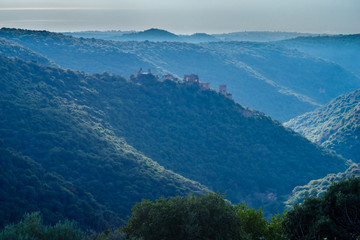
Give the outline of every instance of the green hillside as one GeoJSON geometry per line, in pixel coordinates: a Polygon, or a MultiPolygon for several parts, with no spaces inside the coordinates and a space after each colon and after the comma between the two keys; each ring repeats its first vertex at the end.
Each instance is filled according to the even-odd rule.
{"type": "Polygon", "coordinates": [[[335,99],[328,104],[314,111],[295,118],[284,124],[293,129],[306,137],[310,140],[320,145],[333,150],[347,158],[359,163],[360,161],[360,90],[356,90],[356,91],[345,94],[335,99]]]}
{"type": "Polygon", "coordinates": [[[132,73],[137,71],[141,66],[145,69],[150,68],[154,70],[157,68],[154,64],[134,54],[122,50],[117,47],[110,44],[111,42],[93,39],[73,38],[73,37],[46,31],[37,31],[2,28],[0,31],[0,37],[2,37],[16,42],[36,52],[45,56],[54,61],[63,68],[67,69],[67,68],[93,73],[113,72],[121,75],[128,76],[132,73]]]}
{"type": "Polygon", "coordinates": [[[102,230],[116,223],[126,220],[110,211],[96,201],[91,194],[74,185],[59,175],[46,171],[40,164],[28,157],[25,157],[9,149],[0,146],[0,182],[1,186],[0,205],[0,229],[7,224],[18,221],[25,213],[30,212],[41,211],[44,217],[45,222],[54,224],[60,220],[69,219],[73,219],[80,223],[83,228],[88,229],[102,230]]]}
{"type": "Polygon", "coordinates": [[[288,47],[295,48],[306,53],[326,59],[337,63],[344,67],[348,70],[354,73],[358,76],[360,76],[360,34],[352,34],[350,35],[341,35],[323,36],[301,37],[280,42],[280,44],[288,47]]]}
{"type": "MultiPolygon", "coordinates": [[[[203,193],[208,191],[206,187],[165,169],[157,163],[146,157],[127,144],[125,140],[115,135],[112,128],[106,121],[106,116],[104,112],[88,103],[96,100],[97,90],[90,85],[94,82],[102,83],[115,81],[120,84],[128,84],[126,80],[120,77],[112,77],[108,75],[93,76],[58,68],[42,66],[32,63],[0,57],[0,64],[1,86],[0,91],[0,137],[4,142],[4,147],[10,147],[23,154],[30,157],[38,162],[45,171],[60,175],[64,180],[92,195],[94,200],[105,207],[103,214],[106,216],[115,212],[118,217],[110,226],[120,224],[120,219],[127,219],[131,207],[143,198],[154,199],[164,196],[186,195],[191,192],[196,193],[203,193]]],[[[1,205],[1,212],[8,211],[5,205],[1,205]]],[[[86,207],[78,211],[87,211],[86,207]]]]}
{"type": "Polygon", "coordinates": [[[293,132],[286,129],[280,124],[259,113],[243,107],[213,91],[202,91],[197,87],[169,81],[163,83],[158,81],[152,75],[142,75],[132,81],[140,82],[140,86],[129,85],[125,88],[117,87],[113,84],[108,86],[102,83],[95,83],[94,87],[99,90],[103,89],[103,94],[99,94],[100,99],[96,101],[104,110],[117,135],[123,136],[128,143],[162,165],[186,177],[196,180],[212,189],[227,193],[227,198],[234,202],[246,201],[253,206],[261,206],[268,210],[275,206],[269,205],[278,203],[277,199],[287,194],[291,186],[317,175],[325,175],[330,172],[337,172],[345,166],[343,161],[319,148],[293,132]],[[119,106],[125,106],[124,112],[119,106]]]}
{"type": "Polygon", "coordinates": [[[55,63],[44,56],[29,49],[21,45],[3,38],[0,38],[0,53],[2,56],[11,57],[15,57],[20,58],[27,61],[33,61],[39,64],[43,65],[52,66],[56,66],[56,64],[55,63]]]}
{"type": "Polygon", "coordinates": [[[330,172],[338,172],[345,169],[344,160],[323,150],[299,135],[260,113],[243,107],[212,90],[201,91],[199,87],[171,81],[160,82],[152,74],[143,74],[128,80],[114,75],[104,74],[89,75],[69,70],[43,67],[30,63],[2,58],[1,69],[3,87],[1,94],[1,116],[8,116],[1,119],[0,137],[10,146],[40,162],[46,170],[53,171],[92,194],[99,203],[120,214],[126,215],[132,204],[142,198],[154,199],[163,194],[168,196],[179,195],[191,192],[203,192],[207,190],[199,182],[213,190],[227,193],[227,198],[235,203],[246,200],[251,206],[263,207],[267,213],[281,211],[283,199],[294,187],[324,176],[330,172]],[[197,182],[191,181],[166,170],[162,166],[197,182]]]}
{"type": "Polygon", "coordinates": [[[42,31],[36,31],[2,28],[0,32],[0,37],[15,41],[51,59],[64,68],[74,69],[91,73],[113,72],[120,75],[128,76],[142,67],[144,70],[151,69],[154,74],[172,73],[181,79],[184,74],[191,73],[198,74],[203,82],[211,82],[211,87],[217,88],[219,84],[227,84],[228,90],[233,93],[234,99],[246,106],[263,112],[280,121],[286,121],[305,112],[311,111],[341,94],[360,88],[360,79],[336,64],[317,58],[275,44],[263,43],[230,42],[197,44],[192,44],[180,42],[123,42],[78,38],[42,31]]]}
{"type": "Polygon", "coordinates": [[[304,200],[305,196],[310,196],[321,197],[325,192],[328,187],[334,182],[338,182],[348,178],[356,177],[360,177],[360,164],[352,164],[346,171],[335,174],[329,174],[323,178],[311,181],[305,185],[302,186],[298,186],[294,188],[291,194],[286,202],[287,207],[290,207],[297,203],[301,203],[304,200]]]}

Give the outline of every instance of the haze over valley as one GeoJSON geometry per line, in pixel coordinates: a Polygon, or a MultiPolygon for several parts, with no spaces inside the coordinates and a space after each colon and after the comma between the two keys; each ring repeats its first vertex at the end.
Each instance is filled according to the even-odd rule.
{"type": "Polygon", "coordinates": [[[315,3],[294,1],[293,5],[281,0],[270,5],[264,1],[210,1],[206,4],[201,1],[132,1],[76,2],[5,1],[0,9],[0,239],[247,239],[357,239],[360,235],[360,161],[359,157],[360,137],[359,123],[360,103],[360,40],[359,15],[355,13],[360,7],[357,1],[347,0],[341,4],[332,0],[315,3]],[[302,22],[300,16],[306,9],[310,9],[302,22]],[[335,9],[339,10],[332,19],[330,13],[335,9]]]}

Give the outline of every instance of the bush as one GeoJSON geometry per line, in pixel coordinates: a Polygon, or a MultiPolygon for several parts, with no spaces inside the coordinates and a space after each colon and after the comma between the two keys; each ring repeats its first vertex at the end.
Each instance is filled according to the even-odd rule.
{"type": "Polygon", "coordinates": [[[23,219],[19,223],[6,226],[0,233],[0,240],[57,240],[76,240],[84,238],[84,233],[80,230],[75,222],[66,221],[57,223],[55,226],[47,226],[43,225],[42,217],[41,217],[39,212],[28,214],[24,214],[23,219]]]}
{"type": "Polygon", "coordinates": [[[322,197],[317,198],[312,196],[306,198],[302,204],[297,204],[285,215],[283,224],[287,231],[290,239],[335,239],[352,240],[356,239],[360,234],[360,178],[349,178],[337,183],[333,183],[326,191],[322,197]]]}
{"type": "Polygon", "coordinates": [[[234,239],[239,240],[244,239],[248,239],[247,235],[243,230],[241,220],[236,214],[236,207],[227,202],[220,193],[208,193],[207,195],[197,196],[190,195],[186,197],[176,197],[168,199],[162,198],[158,199],[155,203],[144,199],[142,202],[135,205],[132,210],[132,215],[129,220],[128,225],[124,227],[124,231],[131,237],[138,237],[147,240],[151,240],[170,239],[174,240],[199,239],[225,239],[229,240],[234,239]]]}

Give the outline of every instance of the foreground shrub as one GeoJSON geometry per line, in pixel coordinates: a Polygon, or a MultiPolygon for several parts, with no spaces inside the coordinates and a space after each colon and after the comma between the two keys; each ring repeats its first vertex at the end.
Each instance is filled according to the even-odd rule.
{"type": "Polygon", "coordinates": [[[132,210],[132,216],[129,220],[128,224],[124,229],[128,236],[142,238],[146,240],[151,240],[170,239],[174,240],[199,239],[218,239],[237,240],[248,239],[247,235],[244,231],[240,219],[236,213],[236,207],[224,200],[223,196],[217,193],[211,193],[201,196],[192,196],[182,197],[178,196],[170,199],[160,198],[155,203],[144,199],[142,202],[135,205],[132,210]]]}
{"type": "Polygon", "coordinates": [[[24,215],[22,220],[19,223],[6,226],[0,233],[0,240],[64,240],[79,240],[84,237],[84,233],[80,229],[75,222],[68,221],[60,222],[53,226],[45,226],[43,223],[42,218],[38,212],[34,213],[24,215]]]}

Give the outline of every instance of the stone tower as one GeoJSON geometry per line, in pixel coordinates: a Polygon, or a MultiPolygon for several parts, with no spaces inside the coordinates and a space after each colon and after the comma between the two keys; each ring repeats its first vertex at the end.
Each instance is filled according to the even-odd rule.
{"type": "Polygon", "coordinates": [[[226,95],[226,90],[227,92],[226,87],[226,85],[222,84],[220,85],[219,86],[219,93],[223,95],[226,95]]]}

